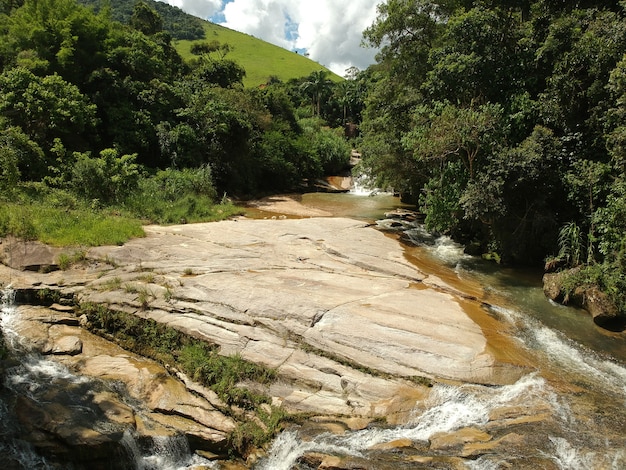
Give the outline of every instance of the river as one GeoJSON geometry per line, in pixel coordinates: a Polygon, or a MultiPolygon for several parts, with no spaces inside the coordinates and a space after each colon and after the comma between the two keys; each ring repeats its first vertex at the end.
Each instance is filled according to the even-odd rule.
{"type": "MultiPolygon", "coordinates": [[[[0,324],[5,342],[13,357],[20,360],[11,362],[4,372],[4,382],[0,388],[0,461],[2,470],[64,470],[81,469],[85,466],[66,463],[60,464],[51,462],[37,453],[31,444],[22,438],[24,431],[13,410],[20,401],[20,395],[38,403],[45,402],[59,404],[57,412],[61,412],[64,405],[74,409],[74,427],[82,426],[81,415],[95,433],[121,436],[119,449],[111,453],[110,459],[115,465],[92,463],[100,468],[126,468],[140,470],[166,470],[209,469],[216,468],[215,464],[191,452],[185,436],[154,436],[150,439],[140,439],[125,425],[117,425],[104,417],[91,398],[95,392],[104,391],[114,394],[130,406],[139,415],[145,415],[140,404],[130,398],[118,383],[77,375],[63,365],[31,350],[30,343],[19,334],[21,316],[14,302],[14,291],[9,287],[4,287],[0,292],[0,324]]],[[[43,412],[41,419],[47,419],[43,412]]]]}
{"type": "Polygon", "coordinates": [[[500,387],[437,384],[426,403],[416,409],[414,418],[405,425],[393,428],[373,428],[337,435],[325,433],[312,437],[300,435],[297,429],[284,432],[274,442],[269,457],[258,465],[258,470],[275,470],[308,469],[301,456],[316,452],[354,458],[356,462],[373,462],[372,468],[458,468],[441,459],[442,452],[424,450],[420,459],[396,458],[395,465],[374,449],[403,439],[427,443],[430,439],[465,428],[488,429],[489,418],[507,408],[518,407],[548,410],[554,421],[549,425],[534,425],[536,441],[524,446],[523,453],[514,444],[509,451],[486,452],[473,460],[465,461],[465,467],[475,469],[526,468],[593,469],[626,469],[626,334],[608,332],[596,326],[584,311],[554,304],[543,296],[540,270],[506,268],[464,254],[462,247],[446,237],[434,237],[417,224],[405,223],[400,228],[384,219],[384,213],[402,205],[389,193],[373,196],[312,193],[301,198],[304,204],[342,216],[354,217],[374,221],[384,230],[403,230],[414,243],[406,246],[406,257],[422,271],[441,278],[458,289],[478,298],[487,305],[484,313],[505,325],[511,336],[533,358],[536,370],[512,385],[500,387]]]}
{"type": "MultiPolygon", "coordinates": [[[[405,247],[405,256],[421,270],[437,277],[484,302],[484,310],[478,314],[500,324],[513,341],[530,356],[533,368],[514,384],[496,387],[453,383],[436,383],[425,402],[418,404],[411,419],[401,427],[375,426],[339,434],[312,432],[304,427],[292,426],[276,438],[266,457],[255,465],[256,470],[308,470],[315,467],[302,456],[319,454],[337,456],[344,468],[390,469],[439,468],[498,469],[503,468],[626,469],[626,334],[600,330],[585,312],[555,305],[546,300],[541,289],[541,272],[505,268],[465,255],[460,246],[445,237],[432,237],[419,226],[407,223],[402,228],[414,242],[405,247]],[[453,448],[434,444],[447,436],[458,438],[464,430],[496,436],[501,445],[491,448],[488,439],[474,447],[453,448]],[[520,419],[510,418],[525,409],[537,414],[520,419]],[[404,442],[404,447],[390,444],[404,442]]],[[[401,206],[397,198],[387,194],[374,195],[310,193],[300,198],[303,204],[342,216],[378,222],[382,229],[389,230],[392,224],[384,221],[384,213],[401,206]]],[[[139,450],[131,436],[127,436],[127,456],[138,469],[196,468],[199,463],[217,469],[217,464],[194,461],[184,442],[156,442],[148,449],[139,450]]],[[[37,383],[64,380],[71,383],[85,380],[38,357],[30,357],[31,371],[26,360],[11,373],[4,386],[19,393],[30,393],[37,383]]],[[[16,468],[50,468],[24,442],[9,438],[15,426],[4,403],[0,402],[0,433],[3,438],[0,454],[22,464],[16,468]]],[[[2,309],[2,328],[11,342],[11,322],[15,321],[15,312],[6,292],[2,309]]]]}

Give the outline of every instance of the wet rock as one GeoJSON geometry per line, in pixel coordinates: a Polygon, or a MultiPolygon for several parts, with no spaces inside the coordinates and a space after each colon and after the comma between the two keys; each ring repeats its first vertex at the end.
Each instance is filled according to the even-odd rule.
{"type": "Polygon", "coordinates": [[[485,432],[476,428],[470,427],[459,429],[459,430],[447,433],[437,433],[430,438],[430,446],[431,450],[439,451],[462,446],[471,443],[481,443],[490,441],[493,437],[485,432]]]}
{"type": "Polygon", "coordinates": [[[551,300],[558,303],[563,303],[565,299],[565,293],[563,289],[563,283],[565,276],[565,272],[559,272],[557,273],[548,273],[544,274],[543,279],[543,291],[546,297],[551,300]]]}
{"type": "Polygon", "coordinates": [[[600,290],[598,286],[593,285],[585,288],[581,294],[583,298],[582,303],[582,307],[590,313],[595,324],[610,331],[623,331],[626,327],[626,316],[622,315],[613,301],[604,292],[600,290]]]}
{"type": "MultiPolygon", "coordinates": [[[[99,419],[97,407],[91,406],[88,400],[81,402],[74,399],[72,403],[64,404],[65,398],[63,391],[55,392],[50,390],[46,395],[46,400],[36,400],[24,395],[18,396],[15,408],[17,417],[26,433],[23,438],[34,446],[39,452],[55,461],[74,462],[94,468],[105,468],[100,465],[110,461],[112,455],[123,456],[123,447],[120,442],[122,429],[113,427],[98,431],[93,428],[93,422],[99,419]]],[[[129,463],[121,458],[116,460],[114,465],[106,468],[125,468],[129,463]]]]}
{"type": "Polygon", "coordinates": [[[371,446],[371,450],[391,450],[404,448],[413,446],[413,442],[407,438],[401,438],[403,439],[398,439],[376,445],[372,447],[371,446]]]}
{"type": "Polygon", "coordinates": [[[83,344],[79,337],[73,336],[63,336],[47,346],[42,352],[43,354],[62,355],[71,355],[71,356],[79,354],[82,352],[83,344]]]}
{"type": "Polygon", "coordinates": [[[595,324],[610,331],[624,331],[626,328],[626,316],[620,312],[614,302],[596,285],[585,285],[577,287],[571,295],[567,295],[563,287],[565,280],[576,273],[580,268],[573,269],[555,273],[546,273],[543,278],[543,286],[544,294],[550,299],[556,302],[585,309],[592,317],[595,324]]]}
{"type": "Polygon", "coordinates": [[[508,454],[513,453],[511,448],[515,447],[522,448],[525,442],[524,436],[516,433],[510,433],[498,439],[486,442],[471,442],[464,445],[461,455],[464,457],[473,457],[485,454],[497,453],[499,447],[506,446],[508,454]]]}
{"type": "MultiPolygon", "coordinates": [[[[51,410],[45,408],[30,415],[23,415],[24,421],[32,429],[41,429],[44,434],[52,436],[43,440],[40,446],[47,446],[49,438],[53,441],[59,437],[70,445],[89,446],[94,438],[94,445],[100,445],[100,439],[119,441],[123,429],[133,429],[141,436],[169,436],[178,433],[186,435],[193,448],[219,452],[224,451],[229,435],[236,427],[235,421],[218,410],[207,398],[211,397],[210,391],[197,390],[192,391],[160,365],[155,362],[127,352],[115,345],[76,327],[54,322],[55,317],[62,318],[64,314],[41,307],[19,307],[22,320],[16,329],[25,338],[37,338],[39,343],[46,337],[49,346],[43,348],[50,356],[83,376],[95,378],[122,385],[117,385],[134,400],[141,402],[147,411],[142,419],[118,396],[110,391],[94,390],[94,385],[84,384],[86,392],[76,395],[89,401],[84,405],[75,402],[75,398],[70,399],[68,407],[51,410]],[[89,426],[93,426],[94,412],[103,420],[120,426],[113,437],[91,435],[76,424],[85,410],[89,410],[89,426]],[[29,423],[30,419],[41,420],[41,416],[48,417],[41,423],[29,423]],[[80,442],[81,435],[89,442],[85,444],[80,442]],[[79,343],[82,347],[80,352],[75,352],[79,343]]],[[[49,398],[51,403],[62,403],[59,398],[49,398]]]]}

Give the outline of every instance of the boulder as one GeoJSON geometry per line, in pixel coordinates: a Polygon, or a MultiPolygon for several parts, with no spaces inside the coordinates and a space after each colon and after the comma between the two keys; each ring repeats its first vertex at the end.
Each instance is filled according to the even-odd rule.
{"type": "Polygon", "coordinates": [[[620,313],[614,302],[609,298],[607,294],[600,290],[598,286],[592,285],[585,287],[580,295],[582,296],[582,307],[590,313],[595,324],[605,329],[613,331],[623,331],[626,326],[626,317],[620,313]]]}
{"type": "Polygon", "coordinates": [[[73,336],[63,336],[55,341],[51,344],[47,345],[42,352],[43,354],[64,355],[76,355],[82,353],[83,344],[79,337],[73,336]]]}
{"type": "Polygon", "coordinates": [[[572,269],[555,273],[546,273],[543,277],[543,290],[546,297],[555,302],[569,305],[585,309],[592,317],[595,324],[605,329],[613,331],[623,331],[626,327],[626,317],[619,310],[613,301],[598,286],[594,284],[578,286],[571,295],[566,294],[563,285],[567,277],[574,275],[580,268],[572,269]]]}

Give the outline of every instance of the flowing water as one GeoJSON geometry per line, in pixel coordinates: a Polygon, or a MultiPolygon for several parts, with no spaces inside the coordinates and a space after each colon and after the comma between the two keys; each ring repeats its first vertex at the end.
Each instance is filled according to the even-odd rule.
{"type": "MultiPolygon", "coordinates": [[[[10,408],[15,397],[21,396],[38,403],[52,400],[74,409],[75,414],[89,422],[90,429],[105,435],[121,435],[120,445],[121,454],[113,458],[123,461],[110,468],[133,468],[139,470],[180,470],[196,468],[215,468],[215,464],[192,453],[185,436],[157,436],[139,441],[132,429],[108,421],[89,398],[98,390],[112,391],[119,395],[125,393],[119,384],[96,380],[74,374],[63,365],[48,359],[30,350],[18,332],[20,317],[14,301],[14,292],[9,288],[4,288],[0,293],[0,324],[5,342],[13,357],[18,358],[20,362],[4,370],[4,389],[0,399],[0,462],[10,462],[13,468],[48,470],[82,468],[69,462],[51,462],[37,453],[34,447],[21,437],[23,431],[10,408]]],[[[134,412],[141,415],[144,410],[130,398],[122,395],[121,400],[134,407],[134,412]]]]}
{"type": "MultiPolygon", "coordinates": [[[[606,332],[597,327],[585,312],[552,304],[544,296],[541,287],[541,272],[535,271],[506,269],[464,254],[462,248],[447,237],[432,236],[416,223],[400,222],[401,229],[414,245],[406,249],[407,255],[420,269],[440,277],[460,290],[468,288],[489,306],[484,312],[501,322],[511,331],[515,340],[534,358],[536,371],[528,374],[512,385],[493,387],[474,385],[435,385],[427,401],[418,405],[411,420],[405,425],[392,428],[375,427],[339,435],[324,433],[312,437],[301,434],[298,429],[286,431],[275,440],[266,459],[257,464],[257,470],[289,470],[295,468],[309,468],[301,459],[304,454],[316,452],[373,462],[378,458],[377,446],[403,439],[425,444],[423,455],[428,455],[427,442],[434,436],[469,427],[483,428],[488,425],[488,417],[504,410],[518,407],[547,411],[552,418],[550,426],[535,425],[531,432],[536,434],[525,456],[513,448],[509,453],[502,450],[464,461],[465,466],[472,469],[541,468],[548,462],[552,467],[566,470],[589,469],[626,469],[626,334],[606,332]],[[523,466],[520,462],[534,454],[543,464],[523,466]]],[[[383,214],[393,203],[389,195],[360,198],[354,194],[343,198],[337,208],[333,209],[337,195],[311,194],[305,203],[344,216],[360,213],[360,218],[383,219],[377,222],[383,230],[399,224],[384,219],[383,214]],[[366,214],[358,211],[361,203],[367,208],[366,214]]],[[[411,468],[398,459],[394,466],[392,456],[379,468],[411,468]]]]}
{"type": "MultiPolygon", "coordinates": [[[[534,369],[510,386],[485,386],[470,384],[435,384],[426,400],[418,404],[408,422],[399,427],[375,426],[339,435],[328,433],[307,434],[296,426],[276,437],[266,457],[256,465],[256,470],[311,469],[301,458],[307,453],[316,452],[355,459],[355,468],[399,469],[412,468],[465,468],[486,470],[506,468],[626,469],[626,334],[601,331],[584,312],[551,304],[541,293],[541,272],[505,269],[465,255],[459,246],[447,238],[432,236],[415,223],[401,222],[401,228],[415,245],[406,249],[407,257],[421,269],[437,276],[461,290],[466,289],[489,305],[484,313],[502,323],[515,340],[533,359],[534,369]],[[494,432],[492,416],[506,416],[512,410],[534,410],[549,417],[546,424],[530,420],[514,429],[526,433],[527,447],[502,445],[497,451],[480,453],[450,464],[444,451],[429,451],[429,442],[441,435],[468,428],[494,432]],[[407,439],[414,444],[415,458],[426,456],[434,460],[422,466],[410,463],[421,461],[399,458],[408,451],[380,450],[385,444],[407,439]]],[[[66,369],[36,355],[24,353],[22,362],[6,372],[4,389],[38,398],[42,388],[58,382],[66,389],[103,386],[73,375],[66,369]]],[[[209,468],[220,468],[192,455],[184,438],[154,439],[147,450],[128,429],[121,439],[132,467],[142,470],[180,469],[203,465],[209,468]]],[[[402,205],[391,195],[363,191],[359,194],[332,194],[316,193],[303,195],[302,203],[343,216],[372,221],[383,218],[383,213],[402,205]]],[[[19,463],[25,469],[57,468],[35,453],[31,446],[18,438],[19,430],[6,401],[0,401],[0,455],[19,463]]],[[[1,323],[6,342],[14,349],[21,346],[14,324],[19,320],[8,289],[2,293],[1,323]]],[[[381,228],[390,228],[392,223],[380,221],[381,228]]]]}

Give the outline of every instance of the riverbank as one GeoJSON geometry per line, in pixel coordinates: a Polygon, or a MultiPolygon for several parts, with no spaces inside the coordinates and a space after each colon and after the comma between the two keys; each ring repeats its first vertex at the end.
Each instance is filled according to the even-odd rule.
{"type": "MultiPolygon", "coordinates": [[[[219,347],[221,354],[235,354],[276,371],[277,380],[261,390],[270,397],[271,405],[290,413],[305,413],[309,431],[363,429],[371,422],[405,426],[417,410],[428,406],[447,385],[471,386],[480,391],[519,389],[536,395],[537,380],[530,379],[539,366],[510,335],[510,327],[486,311],[480,285],[462,290],[450,280],[420,270],[408,260],[401,244],[372,227],[370,223],[344,218],[279,218],[273,220],[234,219],[217,223],[146,227],[146,237],[120,246],[89,249],[82,260],[66,270],[47,273],[18,271],[0,267],[0,275],[19,289],[60,292],[74,296],[77,302],[102,305],[109,309],[152,320],[219,347]]],[[[489,426],[476,415],[481,432],[470,430],[450,435],[453,443],[431,445],[454,447],[455,459],[503,451],[510,446],[523,450],[534,445],[539,431],[557,434],[555,409],[550,408],[551,392],[546,386],[538,403],[528,401],[512,406],[503,398],[487,416],[489,426]],[[502,439],[514,430],[515,440],[502,439]]],[[[409,454],[440,452],[409,445],[409,454]]],[[[240,383],[240,387],[256,387],[250,383],[240,383]]]]}
{"type": "Polygon", "coordinates": [[[302,194],[285,194],[269,196],[258,200],[249,201],[245,205],[246,208],[264,212],[267,218],[276,217],[329,217],[333,215],[331,212],[309,206],[302,202],[302,194]]]}

